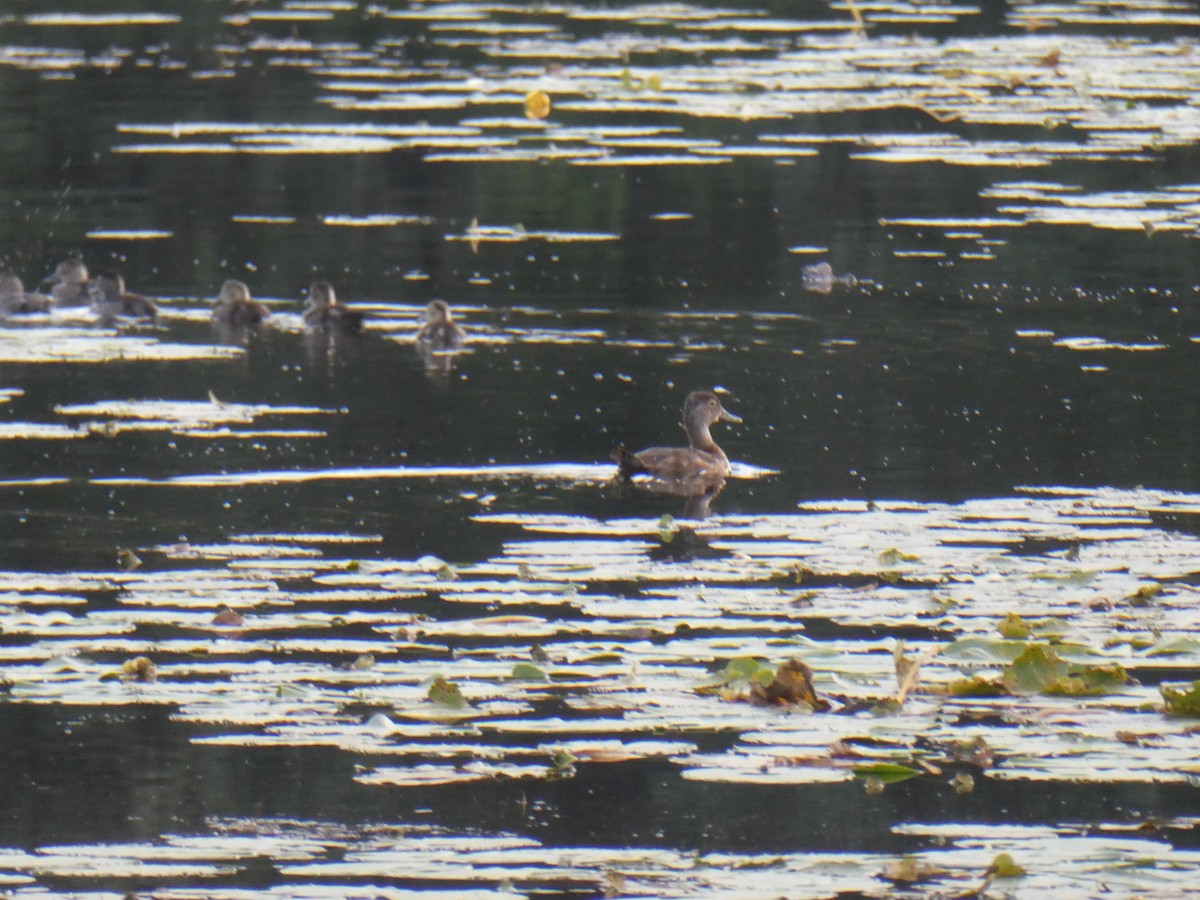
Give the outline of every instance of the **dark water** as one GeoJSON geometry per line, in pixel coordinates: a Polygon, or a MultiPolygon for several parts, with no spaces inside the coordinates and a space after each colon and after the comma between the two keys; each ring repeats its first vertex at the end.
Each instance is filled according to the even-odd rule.
{"type": "MultiPolygon", "coordinates": [[[[536,78],[513,76],[516,93],[465,109],[341,110],[329,105],[321,69],[336,57],[500,80],[509,61],[443,40],[425,19],[387,19],[351,3],[321,21],[242,18],[287,5],[107,2],[78,11],[173,14],[179,21],[138,24],[38,24],[37,15],[72,11],[58,3],[15,0],[0,15],[0,113],[6,135],[0,172],[0,258],[33,285],[67,254],[124,274],[132,289],[163,300],[159,340],[207,346],[214,338],[202,313],[226,278],[240,278],[293,324],[309,280],[320,275],[386,323],[328,353],[291,326],[252,337],[240,359],[98,363],[0,362],[0,386],[24,391],[0,408],[0,422],[62,422],[56,404],[162,399],[315,406],[339,412],[278,427],[320,427],[323,439],[200,440],[159,432],[2,442],[0,480],[65,479],[0,488],[0,561],[7,570],[111,570],[116,549],[280,531],[379,533],[372,555],[471,562],[492,556],[518,530],[472,522],[487,491],[490,510],[616,518],[681,513],[679,499],[533,476],[503,480],[405,479],[191,487],[106,484],[104,480],[363,467],[602,463],[616,442],[634,447],[677,440],[679,408],[689,389],[718,387],[746,423],[719,432],[730,457],[779,474],[731,482],[714,504],[718,513],[787,513],[803,500],[833,498],[947,500],[1008,495],[1017,485],[1141,486],[1193,492],[1198,484],[1198,262],[1194,234],[1039,224],[1006,229],[991,259],[964,257],[948,229],[885,225],[886,219],[996,216],[987,187],[1027,179],[1076,186],[1080,192],[1154,191],[1195,181],[1196,146],[1169,146],[1144,161],[1057,159],[1036,170],[854,159],[854,143],[822,143],[810,158],[736,158],[724,164],[591,167],[558,162],[428,162],[425,146],[377,153],[123,152],[149,139],[127,127],[191,122],[309,125],[449,125],[472,119],[522,117],[520,98],[536,78]],[[444,379],[430,377],[410,342],[418,309],[444,297],[478,339],[444,379]],[[612,242],[461,241],[474,222],[540,231],[605,232],[612,242]],[[858,280],[823,293],[805,289],[803,266],[824,260],[858,280]],[[350,227],[326,224],[333,217],[412,216],[400,225],[350,227]],[[1110,349],[1082,351],[1053,343],[1059,337],[1103,337],[1110,349]],[[90,232],[166,231],[166,238],[88,237],[90,232]],[[897,249],[947,252],[943,257],[897,255],[897,249]]],[[[940,816],[937,802],[906,784],[867,799],[858,784],[787,788],[684,784],[668,764],[623,764],[558,783],[381,789],[352,782],[357,760],[329,749],[226,749],[191,745],[192,730],[153,710],[0,704],[1,845],[26,848],[204,832],[214,818],[278,817],[347,823],[426,822],[455,829],[528,834],[547,844],[637,845],[751,852],[842,849],[897,853],[916,845],[891,826],[940,816]],[[820,809],[819,822],[794,813],[804,803],[820,809]]],[[[956,814],[980,823],[1122,820],[1195,814],[1193,788],[1070,785],[1020,792],[985,783],[956,814]]],[[[761,136],[951,132],[972,141],[1037,132],[934,120],[915,109],[881,109],[753,121],[632,111],[604,122],[679,127],[685,136],[736,144],[761,136]]],[[[880,25],[873,39],[912,33],[935,40],[1011,31],[989,4],[954,24],[880,25]]],[[[602,20],[561,25],[576,40],[670,31],[671,25],[628,26],[602,20]]],[[[1137,30],[1118,21],[1110,29],[1062,24],[1058,33],[1173,40],[1172,25],[1137,30]]],[[[839,19],[825,4],[767,4],[769,14],[794,19],[839,19]]],[[[623,62],[643,72],[693,57],[633,51],[623,62]]],[[[794,46],[787,37],[752,35],[751,57],[794,46]]],[[[564,110],[554,120],[584,127],[589,112],[564,110]]],[[[224,884],[287,881],[250,871],[224,884]]],[[[710,51],[694,58],[718,67],[737,55],[710,51]]],[[[527,17],[484,9],[488,19],[514,25],[527,17]]]]}

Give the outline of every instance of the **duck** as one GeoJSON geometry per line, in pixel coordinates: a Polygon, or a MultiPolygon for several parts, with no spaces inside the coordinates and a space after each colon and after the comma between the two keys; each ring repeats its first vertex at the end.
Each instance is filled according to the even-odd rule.
{"type": "Polygon", "coordinates": [[[102,317],[109,318],[117,316],[155,318],[158,313],[158,307],[154,302],[144,296],[127,292],[123,277],[117,273],[107,272],[100,275],[92,282],[93,292],[92,306],[102,317]]]}
{"type": "Polygon", "coordinates": [[[335,330],[347,333],[358,332],[362,329],[364,316],[362,312],[350,309],[338,303],[333,287],[327,280],[317,280],[312,283],[309,289],[303,314],[305,325],[310,329],[322,329],[335,330]]]}
{"type": "Polygon", "coordinates": [[[252,299],[247,285],[241,281],[230,279],[224,282],[212,311],[212,320],[215,325],[231,327],[241,327],[257,325],[270,316],[270,312],[265,305],[252,299]]]}
{"type": "Polygon", "coordinates": [[[450,351],[460,349],[466,341],[466,332],[453,319],[448,304],[442,300],[433,300],[427,306],[423,316],[423,323],[416,336],[417,344],[432,351],[450,351]]]}
{"type": "Polygon", "coordinates": [[[724,478],[732,472],[727,456],[711,437],[710,426],[721,421],[740,424],[742,419],[724,408],[718,396],[712,391],[698,390],[687,394],[683,409],[683,427],[688,437],[689,447],[652,447],[633,454],[621,445],[612,452],[611,457],[617,464],[619,477],[627,479],[637,474],[645,474],[669,481],[724,478]]]}
{"type": "Polygon", "coordinates": [[[48,313],[54,304],[52,298],[45,294],[25,291],[23,283],[19,276],[10,270],[0,271],[0,314],[48,313]]]}
{"type": "Polygon", "coordinates": [[[92,301],[92,288],[87,267],[79,257],[69,257],[60,262],[53,273],[46,278],[44,283],[51,285],[50,295],[57,306],[81,306],[90,305],[92,301]]]}

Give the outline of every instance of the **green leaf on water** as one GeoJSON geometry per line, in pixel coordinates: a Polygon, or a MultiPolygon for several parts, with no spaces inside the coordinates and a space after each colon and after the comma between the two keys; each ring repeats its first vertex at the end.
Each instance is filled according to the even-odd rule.
{"type": "Polygon", "coordinates": [[[1190,685],[1174,686],[1167,684],[1160,684],[1159,690],[1165,700],[1165,711],[1170,715],[1192,717],[1200,717],[1200,680],[1195,680],[1190,685]]]}
{"type": "Polygon", "coordinates": [[[1011,855],[1007,853],[1000,853],[994,859],[987,871],[988,876],[1001,878],[1020,877],[1027,874],[1025,868],[1015,863],[1011,855]]]}
{"type": "Polygon", "coordinates": [[[1004,638],[1022,640],[1028,638],[1032,632],[1032,627],[1016,613],[1009,612],[997,626],[997,630],[1004,638]]]}
{"type": "Polygon", "coordinates": [[[533,664],[524,662],[515,664],[510,675],[511,680],[534,681],[547,681],[548,677],[545,671],[533,664]]]}
{"type": "Polygon", "coordinates": [[[987,680],[975,674],[970,677],[957,679],[949,683],[946,688],[947,693],[952,696],[969,697],[985,697],[1002,696],[1008,693],[1003,684],[987,680]]]}
{"type": "Polygon", "coordinates": [[[433,678],[426,696],[432,702],[438,705],[454,709],[463,709],[469,705],[457,684],[449,681],[442,675],[438,675],[433,678]]]}
{"type": "Polygon", "coordinates": [[[945,647],[938,656],[944,659],[961,659],[986,662],[1010,662],[1020,656],[1028,646],[1023,641],[999,640],[977,637],[955,640],[945,647]]]}
{"type": "Polygon", "coordinates": [[[1029,693],[1044,693],[1067,676],[1069,667],[1054,651],[1043,645],[1035,644],[1027,647],[1023,653],[1014,660],[1004,674],[1004,683],[1011,690],[1029,693]]]}
{"type": "Polygon", "coordinates": [[[915,562],[919,560],[919,555],[902,552],[897,548],[893,547],[883,551],[879,555],[879,559],[882,564],[887,565],[896,565],[902,562],[915,562]]]}
{"type": "Polygon", "coordinates": [[[1114,664],[1100,666],[1074,665],[1061,658],[1051,647],[1041,644],[1032,644],[1004,671],[1003,684],[1012,692],[1084,696],[1103,694],[1129,682],[1129,676],[1121,666],[1114,664]]]}
{"type": "Polygon", "coordinates": [[[1189,637],[1178,637],[1150,645],[1145,651],[1147,656],[1179,654],[1200,653],[1200,640],[1189,637]]]}
{"type": "Polygon", "coordinates": [[[669,514],[664,514],[660,519],[657,525],[657,532],[661,541],[665,543],[671,543],[678,533],[679,529],[675,522],[674,518],[669,514]]]}
{"type": "Polygon", "coordinates": [[[856,778],[863,779],[876,779],[884,785],[902,782],[921,774],[920,770],[899,763],[876,763],[867,765],[856,766],[852,769],[856,778]]]}
{"type": "Polygon", "coordinates": [[[769,684],[774,676],[774,670],[759,660],[751,657],[741,657],[728,662],[724,668],[719,674],[722,683],[727,684],[743,681],[749,682],[756,681],[760,683],[769,684]]]}
{"type": "Polygon", "coordinates": [[[728,687],[755,684],[766,686],[771,684],[775,676],[774,668],[753,657],[741,657],[728,661],[722,669],[714,673],[695,690],[702,694],[718,693],[722,689],[728,687]]]}

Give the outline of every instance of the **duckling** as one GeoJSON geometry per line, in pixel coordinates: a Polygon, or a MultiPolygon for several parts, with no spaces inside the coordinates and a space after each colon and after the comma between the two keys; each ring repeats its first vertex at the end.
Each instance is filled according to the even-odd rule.
{"type": "Polygon", "coordinates": [[[90,305],[92,301],[91,285],[87,267],[79,257],[70,257],[60,262],[53,273],[45,279],[44,283],[52,285],[50,295],[57,306],[77,306],[90,305]]]}
{"type": "Polygon", "coordinates": [[[45,313],[53,307],[53,299],[45,294],[34,292],[26,292],[22,281],[14,272],[7,270],[0,272],[0,314],[45,313]]]}
{"type": "Polygon", "coordinates": [[[466,340],[466,332],[453,319],[448,304],[442,300],[434,300],[428,304],[423,317],[424,323],[416,335],[417,344],[432,351],[445,351],[456,350],[462,347],[466,340]]]}
{"type": "Polygon", "coordinates": [[[212,312],[212,320],[215,325],[230,327],[241,327],[257,325],[270,316],[270,311],[262,304],[252,299],[247,285],[240,281],[231,279],[224,282],[212,312]]]}
{"type": "Polygon", "coordinates": [[[158,315],[158,307],[153,301],[141,295],[126,292],[123,277],[117,273],[107,272],[95,278],[93,284],[93,308],[104,318],[119,316],[154,318],[158,315]]]}
{"type": "Polygon", "coordinates": [[[303,315],[306,327],[313,329],[327,329],[350,333],[361,331],[364,317],[362,312],[350,309],[338,303],[333,287],[327,280],[316,280],[310,286],[303,315]]]}
{"type": "Polygon", "coordinates": [[[741,423],[742,419],[725,409],[716,394],[710,391],[694,391],[687,396],[683,409],[683,426],[691,446],[684,448],[653,447],[633,454],[623,447],[617,447],[610,456],[618,465],[618,475],[626,479],[635,474],[644,473],[661,479],[678,480],[705,478],[723,478],[731,473],[728,457],[714,441],[710,433],[710,426],[721,421],[741,423]]]}

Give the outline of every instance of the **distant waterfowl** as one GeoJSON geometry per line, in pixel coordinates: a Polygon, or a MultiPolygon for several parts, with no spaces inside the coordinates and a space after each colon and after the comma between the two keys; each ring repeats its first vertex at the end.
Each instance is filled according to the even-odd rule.
{"type": "Polygon", "coordinates": [[[88,270],[82,260],[77,257],[70,257],[60,262],[53,273],[44,281],[51,286],[50,295],[57,306],[78,306],[91,305],[92,293],[88,270]]]}
{"type": "Polygon", "coordinates": [[[416,341],[421,345],[433,351],[445,351],[456,350],[462,347],[466,340],[466,333],[453,319],[448,304],[442,300],[434,300],[428,304],[423,317],[424,321],[417,334],[416,341]]]}
{"type": "Polygon", "coordinates": [[[92,282],[93,308],[104,318],[119,316],[154,318],[158,315],[158,307],[153,301],[141,295],[127,292],[122,275],[109,272],[99,276],[92,282]]]}
{"type": "Polygon", "coordinates": [[[710,391],[694,391],[687,396],[683,410],[683,426],[689,441],[689,447],[653,447],[634,454],[621,446],[613,451],[612,458],[618,465],[619,476],[626,478],[641,472],[662,479],[678,481],[691,479],[720,478],[730,474],[731,469],[728,458],[711,436],[710,427],[720,421],[742,423],[741,419],[724,408],[716,394],[710,391]]]}
{"type": "Polygon", "coordinates": [[[230,327],[242,327],[258,325],[271,315],[267,307],[251,298],[249,289],[245,283],[231,279],[224,282],[212,312],[212,320],[215,325],[230,327]]]}
{"type": "Polygon", "coordinates": [[[49,312],[53,305],[52,297],[41,293],[25,291],[23,282],[13,271],[0,271],[0,315],[49,312]]]}
{"type": "Polygon", "coordinates": [[[361,332],[364,316],[362,312],[347,308],[338,302],[332,285],[326,280],[316,280],[310,286],[303,315],[306,328],[334,330],[346,333],[361,332]]]}

